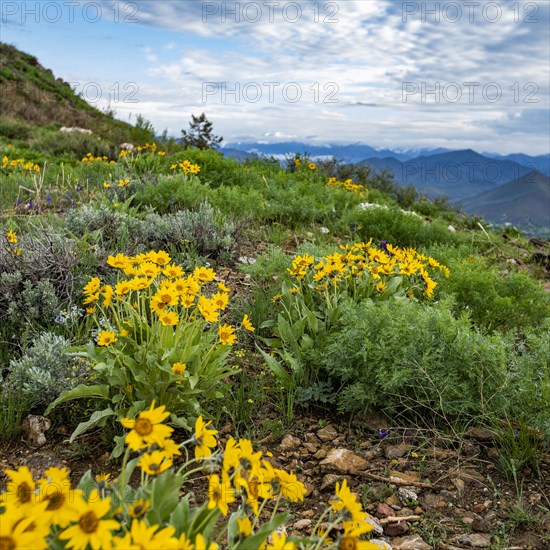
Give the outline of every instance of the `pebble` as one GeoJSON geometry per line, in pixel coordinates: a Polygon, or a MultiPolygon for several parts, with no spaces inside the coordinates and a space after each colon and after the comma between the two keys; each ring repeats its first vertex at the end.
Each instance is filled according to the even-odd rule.
{"type": "Polygon", "coordinates": [[[283,438],[279,447],[283,451],[292,451],[298,449],[302,443],[300,439],[291,435],[285,435],[283,438]]]}

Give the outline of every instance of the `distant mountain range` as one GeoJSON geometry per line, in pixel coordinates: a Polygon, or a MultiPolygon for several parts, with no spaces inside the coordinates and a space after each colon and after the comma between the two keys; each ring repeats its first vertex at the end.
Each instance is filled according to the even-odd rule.
{"type": "Polygon", "coordinates": [[[532,168],[511,160],[490,158],[469,149],[419,157],[402,162],[392,157],[382,159],[370,158],[363,161],[358,164],[372,166],[377,173],[385,169],[393,172],[396,181],[403,185],[412,185],[420,192],[432,197],[446,196],[455,201],[474,196],[514,180],[516,181],[534,170],[532,168]]]}
{"type": "Polygon", "coordinates": [[[434,154],[447,151],[447,149],[440,148],[434,149],[413,149],[399,150],[379,149],[360,143],[344,145],[339,144],[313,145],[300,142],[285,142],[273,143],[251,142],[235,142],[226,144],[221,150],[225,155],[226,149],[250,153],[254,153],[258,155],[274,156],[280,158],[296,153],[307,154],[312,157],[334,157],[343,163],[358,163],[367,158],[375,158],[394,157],[402,162],[423,154],[434,154]]]}
{"type": "Polygon", "coordinates": [[[481,154],[470,149],[454,151],[441,148],[428,150],[424,149],[394,151],[386,149],[377,149],[364,144],[316,146],[298,142],[269,143],[229,143],[221,151],[227,156],[234,156],[238,161],[257,156],[273,156],[281,160],[296,153],[307,154],[314,158],[336,158],[340,163],[370,166],[377,173],[390,170],[398,184],[414,186],[418,191],[431,197],[446,196],[453,202],[459,202],[465,211],[481,215],[490,221],[500,223],[504,222],[550,226],[550,155],[531,156],[524,154],[501,155],[495,154],[481,154]]]}
{"type": "MultiPolygon", "coordinates": [[[[313,145],[301,142],[283,142],[275,143],[253,142],[230,142],[221,147],[221,151],[227,156],[237,156],[243,153],[261,156],[273,156],[280,159],[296,153],[307,153],[313,157],[334,157],[342,163],[359,163],[365,160],[378,159],[394,159],[401,162],[405,162],[413,159],[447,153],[458,153],[462,151],[454,151],[444,148],[436,148],[382,149],[359,143],[344,145],[339,144],[313,145]]],[[[504,156],[492,153],[481,153],[483,157],[503,161],[510,161],[527,167],[530,171],[537,170],[550,176],[550,154],[535,156],[531,156],[524,154],[513,154],[504,156]]]]}
{"type": "Polygon", "coordinates": [[[506,222],[521,226],[530,225],[550,227],[550,178],[540,172],[535,171],[527,174],[518,180],[510,182],[463,201],[462,206],[464,210],[481,216],[487,219],[501,224],[506,222]]]}

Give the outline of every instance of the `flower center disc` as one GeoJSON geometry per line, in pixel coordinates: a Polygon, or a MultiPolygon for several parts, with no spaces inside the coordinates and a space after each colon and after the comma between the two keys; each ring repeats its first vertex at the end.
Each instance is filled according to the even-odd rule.
{"type": "Polygon", "coordinates": [[[356,550],[357,546],[356,541],[354,537],[346,536],[341,539],[341,540],[339,544],[339,550],[356,550]]]}
{"type": "Polygon", "coordinates": [[[15,542],[11,536],[7,537],[3,536],[0,536],[0,550],[14,550],[18,547],[17,546],[15,542]]]}
{"type": "Polygon", "coordinates": [[[141,436],[146,436],[150,434],[153,430],[153,426],[151,422],[146,418],[140,418],[136,421],[135,428],[136,432],[141,436]]]}
{"type": "Polygon", "coordinates": [[[83,514],[79,520],[79,525],[82,531],[89,534],[96,532],[99,525],[99,520],[93,511],[89,511],[83,514]]]}
{"type": "Polygon", "coordinates": [[[65,497],[63,493],[57,492],[52,496],[48,498],[48,502],[47,509],[49,511],[57,510],[62,507],[65,501],[65,497]]]}
{"type": "Polygon", "coordinates": [[[32,490],[28,483],[24,482],[20,484],[19,484],[17,488],[17,494],[18,498],[21,503],[26,503],[30,501],[31,500],[32,490]]]}

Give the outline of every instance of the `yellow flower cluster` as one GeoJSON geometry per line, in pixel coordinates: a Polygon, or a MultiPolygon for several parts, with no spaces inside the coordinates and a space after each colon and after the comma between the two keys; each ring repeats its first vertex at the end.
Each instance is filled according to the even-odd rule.
{"type": "Polygon", "coordinates": [[[110,476],[96,476],[97,488],[92,489],[87,496],[81,489],[71,488],[68,469],[52,467],[45,471],[45,477],[35,481],[29,469],[24,465],[17,470],[9,470],[5,472],[8,478],[7,491],[0,496],[4,510],[0,517],[0,548],[30,548],[39,550],[65,543],[68,548],[113,548],[117,549],[142,548],[152,548],[198,550],[213,550],[218,547],[214,543],[207,546],[203,534],[198,534],[193,542],[183,533],[178,537],[174,536],[177,529],[172,526],[162,527],[157,524],[149,525],[143,517],[149,508],[151,502],[141,500],[115,509],[111,497],[101,498],[110,476]]]}
{"type": "Polygon", "coordinates": [[[200,172],[200,168],[199,165],[191,163],[188,159],[183,161],[175,164],[172,164],[170,168],[173,170],[180,168],[184,174],[196,174],[200,172]]]}
{"type": "MultiPolygon", "coordinates": [[[[255,452],[250,440],[242,439],[238,441],[231,437],[226,444],[220,460],[221,471],[209,476],[207,509],[211,510],[218,509],[225,517],[228,513],[230,504],[235,503],[239,495],[247,508],[251,510],[257,520],[264,501],[285,498],[293,502],[303,501],[306,491],[305,486],[297,479],[295,475],[274,467],[266,460],[262,458],[262,452],[255,452]]],[[[181,455],[180,447],[170,437],[173,429],[161,423],[170,415],[162,407],[154,408],[154,402],[150,409],[139,414],[136,419],[121,419],[122,426],[132,430],[126,435],[125,442],[131,450],[142,452],[139,464],[142,470],[149,476],[157,476],[172,466],[174,455],[181,455]]],[[[217,431],[209,428],[210,422],[205,423],[202,417],[197,417],[194,434],[188,442],[194,446],[195,460],[201,461],[211,457],[218,444],[216,437],[217,431]]],[[[247,516],[242,516],[240,533],[247,536],[252,535],[252,524],[247,516]]]]}
{"type": "Polygon", "coordinates": [[[137,146],[136,149],[139,152],[146,152],[149,150],[154,153],[156,152],[157,148],[157,144],[154,142],[150,144],[148,143],[142,146],[137,146]]]}
{"type": "MultiPolygon", "coordinates": [[[[214,281],[216,274],[213,269],[205,267],[196,267],[192,273],[186,274],[181,266],[171,263],[171,256],[165,251],[152,251],[132,257],[121,254],[108,257],[107,264],[122,273],[114,288],[110,285],[102,284],[98,277],[91,278],[84,288],[84,304],[89,306],[87,312],[92,315],[95,311],[95,304],[101,304],[104,309],[119,301],[134,305],[140,312],[165,326],[175,326],[182,322],[201,317],[209,323],[220,322],[220,315],[228,306],[230,289],[221,282],[217,284],[217,291],[209,296],[203,293],[204,286],[214,281]]],[[[119,337],[125,337],[129,332],[121,326],[118,335],[113,331],[105,330],[99,333],[97,342],[99,346],[107,346],[117,342],[119,337]]],[[[236,340],[235,327],[227,324],[220,324],[218,328],[219,341],[223,344],[233,345],[236,340]]],[[[246,314],[241,323],[242,328],[251,332],[255,331],[246,314]]]]}
{"type": "Polygon", "coordinates": [[[126,178],[127,179],[119,179],[117,184],[106,182],[103,183],[103,187],[106,189],[113,187],[115,185],[119,187],[124,187],[130,183],[130,179],[126,178]]]}
{"type": "MultiPolygon", "coordinates": [[[[218,513],[227,516],[230,506],[234,507],[237,525],[235,542],[242,548],[254,547],[263,550],[296,550],[297,546],[283,533],[263,531],[260,522],[266,503],[275,500],[275,510],[282,498],[296,503],[304,500],[306,488],[296,475],[274,467],[260,452],[255,452],[250,440],[229,438],[223,450],[218,451],[217,432],[199,417],[191,438],[178,445],[171,437],[173,429],[163,423],[170,414],[163,406],[155,408],[154,402],[134,419],[123,418],[120,423],[129,430],[125,438],[128,449],[121,472],[123,478],[130,451],[137,451],[140,455],[138,464],[145,475],[138,491],[142,496],[129,503],[125,494],[127,489],[125,479],[110,479],[110,474],[98,474],[86,490],[73,488],[66,468],[51,467],[36,481],[27,466],[5,471],[7,488],[0,496],[0,549],[24,548],[43,549],[65,545],[69,548],[86,549],[112,548],[116,549],[153,548],[188,550],[218,550],[218,544],[211,541],[217,534],[207,534],[191,519],[177,514],[177,521],[158,522],[155,508],[170,505],[162,500],[152,502],[149,484],[173,466],[173,457],[182,454],[181,447],[194,446],[196,458],[185,463],[178,473],[194,462],[202,465],[192,471],[210,471],[208,482],[208,499],[194,514],[205,512],[215,521],[218,513]],[[247,546],[247,538],[261,538],[252,546],[247,546]]],[[[345,481],[336,484],[335,496],[326,512],[331,514],[332,526],[342,525],[343,531],[336,542],[328,538],[329,532],[312,533],[317,548],[375,550],[378,546],[358,538],[372,530],[368,517],[345,481]]]]}
{"type": "Polygon", "coordinates": [[[7,156],[3,156],[2,161],[2,167],[7,170],[14,172],[16,171],[32,173],[36,173],[40,172],[40,166],[30,161],[26,161],[24,158],[12,159],[10,160],[7,156]]]}
{"type": "Polygon", "coordinates": [[[16,255],[17,256],[21,255],[22,252],[20,248],[16,246],[18,242],[18,238],[16,232],[12,230],[8,230],[6,234],[6,239],[8,242],[8,248],[12,254],[16,255]]]}
{"type": "Polygon", "coordinates": [[[106,156],[102,156],[94,157],[92,153],[87,153],[86,156],[81,159],[81,163],[87,166],[89,166],[95,163],[115,164],[114,160],[109,161],[109,158],[106,156]]]}
{"type": "Polygon", "coordinates": [[[292,268],[287,270],[297,281],[301,281],[310,275],[312,284],[319,291],[326,291],[329,283],[336,285],[361,277],[370,276],[376,283],[376,290],[381,293],[387,289],[387,281],[389,277],[398,276],[405,276],[422,282],[424,287],[423,294],[427,297],[432,297],[437,283],[430,277],[430,270],[437,269],[443,272],[445,277],[449,277],[449,269],[434,259],[419,253],[412,248],[402,249],[387,243],[381,248],[373,247],[371,239],[368,243],[359,243],[340,247],[343,251],[332,254],[323,258],[315,264],[315,258],[307,254],[295,257],[292,263],[292,268]]]}
{"type": "Polygon", "coordinates": [[[350,178],[342,182],[338,180],[334,177],[332,177],[327,181],[327,186],[331,187],[335,187],[341,189],[352,192],[359,195],[360,197],[365,198],[368,196],[368,188],[362,185],[358,184],[354,184],[350,178]]]}

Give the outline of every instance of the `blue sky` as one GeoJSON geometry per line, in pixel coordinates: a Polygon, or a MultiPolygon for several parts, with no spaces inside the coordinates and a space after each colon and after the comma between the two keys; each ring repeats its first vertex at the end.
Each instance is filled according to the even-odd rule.
{"type": "Polygon", "coordinates": [[[99,108],[115,108],[117,118],[133,121],[141,113],[161,132],[165,128],[175,137],[187,126],[191,115],[205,112],[225,141],[257,141],[362,142],[383,148],[437,147],[466,148],[492,152],[541,154],[549,152],[550,1],[467,0],[449,1],[362,0],[240,1],[173,0],[19,1],[3,0],[0,39],[32,54],[99,108]]]}

